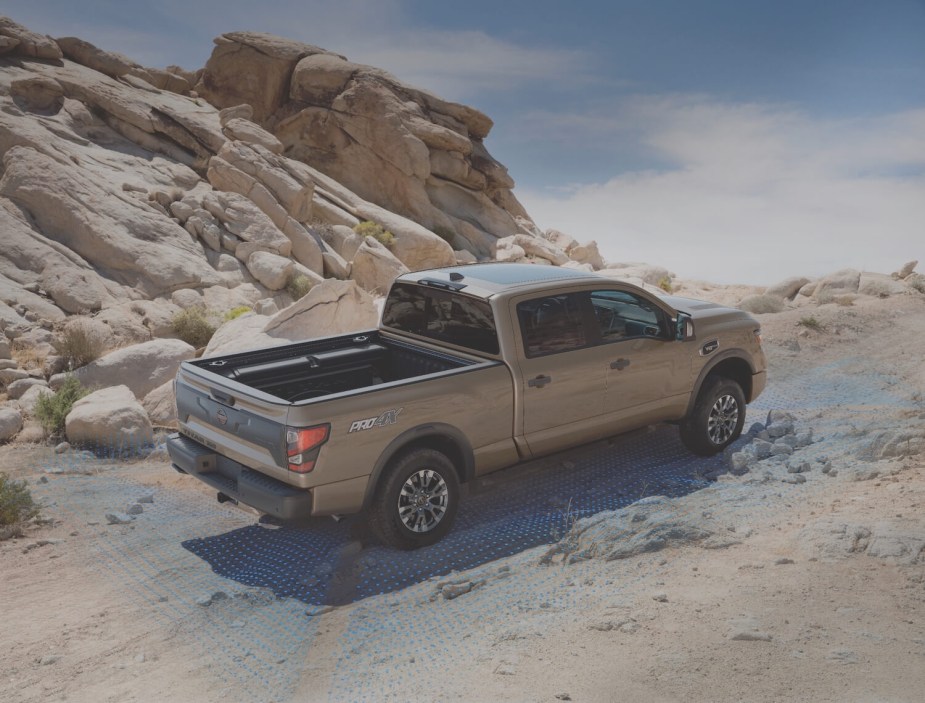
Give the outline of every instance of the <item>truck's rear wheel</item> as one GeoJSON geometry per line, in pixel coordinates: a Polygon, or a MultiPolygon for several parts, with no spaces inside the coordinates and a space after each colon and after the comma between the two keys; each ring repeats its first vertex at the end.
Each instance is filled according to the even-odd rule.
{"type": "Polygon", "coordinates": [[[420,448],[402,455],[389,466],[382,478],[373,502],[369,509],[368,520],[371,531],[378,540],[387,545],[406,550],[414,549],[436,543],[450,530],[458,509],[460,494],[459,482],[453,464],[444,454],[432,449],[420,448]]]}
{"type": "Polygon", "coordinates": [[[680,424],[680,433],[682,441],[689,450],[700,456],[711,456],[723,450],[740,436],[744,423],[746,406],[744,394],[738,383],[728,378],[716,377],[704,383],[691,414],[680,424]]]}

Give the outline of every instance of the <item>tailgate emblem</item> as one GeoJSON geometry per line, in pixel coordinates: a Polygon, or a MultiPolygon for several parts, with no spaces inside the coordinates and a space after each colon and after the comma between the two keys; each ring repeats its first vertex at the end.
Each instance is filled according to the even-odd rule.
{"type": "Polygon", "coordinates": [[[219,409],[216,414],[216,418],[219,424],[224,426],[227,422],[227,415],[223,409],[219,409]]]}

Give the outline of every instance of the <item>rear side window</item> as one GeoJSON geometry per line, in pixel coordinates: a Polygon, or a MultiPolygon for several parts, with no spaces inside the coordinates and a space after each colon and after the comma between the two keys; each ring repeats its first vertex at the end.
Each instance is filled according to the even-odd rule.
{"type": "Polygon", "coordinates": [[[490,354],[498,354],[499,348],[495,324],[490,305],[485,301],[456,292],[430,288],[410,283],[396,283],[392,287],[384,308],[382,321],[383,325],[405,332],[490,354]]]}
{"type": "Polygon", "coordinates": [[[563,294],[535,299],[519,303],[517,307],[517,312],[522,334],[526,356],[529,358],[579,349],[588,346],[592,340],[586,325],[581,298],[581,294],[563,294]]]}

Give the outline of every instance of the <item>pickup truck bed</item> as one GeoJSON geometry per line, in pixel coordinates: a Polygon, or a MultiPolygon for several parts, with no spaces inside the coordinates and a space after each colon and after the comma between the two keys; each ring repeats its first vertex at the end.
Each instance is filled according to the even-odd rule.
{"type": "Polygon", "coordinates": [[[201,360],[190,364],[202,369],[291,403],[315,400],[339,393],[358,390],[390,382],[406,380],[472,365],[473,361],[383,337],[377,330],[361,334],[314,342],[309,342],[201,360]]]}

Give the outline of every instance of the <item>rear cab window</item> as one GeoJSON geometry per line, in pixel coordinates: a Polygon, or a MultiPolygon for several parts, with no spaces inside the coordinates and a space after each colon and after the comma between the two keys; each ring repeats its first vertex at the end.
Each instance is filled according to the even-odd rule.
{"type": "Polygon", "coordinates": [[[480,352],[495,355],[500,352],[494,317],[489,302],[459,292],[434,288],[413,283],[397,282],[392,287],[383,309],[382,324],[393,329],[480,352]]]}

